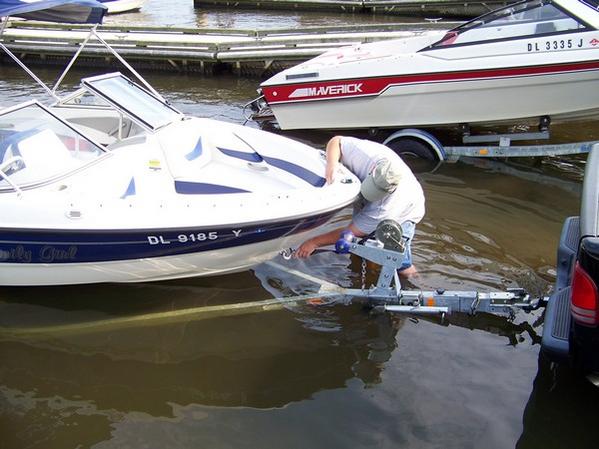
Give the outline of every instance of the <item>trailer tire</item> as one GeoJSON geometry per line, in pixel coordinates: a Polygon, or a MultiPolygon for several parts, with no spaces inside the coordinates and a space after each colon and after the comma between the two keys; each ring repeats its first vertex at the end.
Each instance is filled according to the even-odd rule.
{"type": "Polygon", "coordinates": [[[433,149],[425,142],[417,138],[409,137],[399,137],[385,144],[401,157],[414,158],[419,158],[427,160],[435,161],[439,160],[433,149]]]}

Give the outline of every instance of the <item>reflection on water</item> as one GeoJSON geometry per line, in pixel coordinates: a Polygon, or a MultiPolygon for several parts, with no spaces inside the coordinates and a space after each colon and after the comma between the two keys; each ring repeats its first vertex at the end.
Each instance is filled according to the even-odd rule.
{"type": "Polygon", "coordinates": [[[123,24],[202,28],[261,30],[283,28],[314,27],[375,23],[413,22],[415,18],[405,17],[366,14],[338,14],[331,12],[322,12],[246,9],[233,7],[229,9],[213,8],[209,7],[194,9],[192,0],[172,0],[168,2],[157,0],[148,0],[139,12],[106,16],[104,24],[123,24]]]}
{"type": "MultiPolygon", "coordinates": [[[[381,370],[396,346],[395,337],[401,322],[387,316],[372,318],[354,306],[315,312],[337,322],[336,331],[322,332],[297,317],[311,314],[278,311],[251,316],[176,323],[171,325],[118,329],[107,332],[84,331],[73,334],[52,333],[48,335],[19,338],[4,332],[0,333],[0,355],[5,362],[0,370],[3,411],[7,419],[2,422],[3,436],[10,427],[9,448],[43,440],[43,447],[60,447],[60,441],[78,442],[86,447],[97,441],[110,440],[111,431],[128,423],[178,421],[189,411],[190,420],[207,420],[212,413],[209,407],[265,409],[280,408],[312,398],[320,391],[343,389],[351,379],[358,379],[365,387],[381,383],[381,370]]],[[[33,323],[87,321],[143,311],[251,299],[268,296],[249,273],[224,278],[131,286],[104,286],[68,288],[2,289],[2,327],[27,326],[33,323]]]]}
{"type": "Polygon", "coordinates": [[[597,447],[596,421],[597,417],[597,405],[599,401],[599,390],[589,383],[573,375],[572,371],[563,367],[551,367],[546,358],[540,357],[538,372],[534,381],[533,388],[523,416],[523,432],[516,445],[516,449],[526,449],[539,447],[550,448],[562,448],[567,447],[588,448],[597,447]]]}
{"type": "MultiPolygon", "coordinates": [[[[185,447],[200,442],[218,447],[439,447],[477,447],[473,433],[485,432],[485,447],[495,448],[536,446],[528,441],[542,430],[531,424],[522,429],[522,416],[526,408],[526,422],[535,422],[543,412],[528,403],[537,369],[541,313],[519,314],[512,323],[493,316],[453,317],[441,327],[437,320],[415,320],[368,313],[358,305],[337,304],[322,307],[303,305],[252,315],[73,333],[24,336],[3,332],[0,338],[0,356],[7,361],[0,369],[3,414],[2,429],[11,429],[10,447],[93,447],[185,447]]],[[[413,251],[421,276],[418,286],[493,289],[521,284],[541,294],[548,293],[553,277],[555,245],[563,217],[576,211],[579,196],[572,180],[543,175],[542,171],[457,164],[442,165],[435,173],[419,174],[427,196],[428,214],[418,229],[413,251]]],[[[37,288],[1,288],[1,325],[6,328],[88,321],[315,291],[314,284],[263,264],[250,272],[216,278],[196,279],[149,284],[37,288]]],[[[360,286],[360,260],[322,252],[307,261],[290,261],[287,266],[348,286],[360,286]]],[[[367,282],[374,282],[377,273],[368,271],[367,282]]],[[[536,376],[551,376],[548,366],[536,376]]]]}
{"type": "MultiPolygon", "coordinates": [[[[252,271],[217,278],[195,279],[149,284],[38,288],[0,288],[0,431],[3,448],[154,447],[318,448],[377,447],[515,448],[565,447],[566,436],[551,438],[559,432],[572,438],[568,447],[588,447],[592,440],[581,429],[597,420],[596,394],[572,379],[567,370],[558,375],[538,357],[543,312],[519,313],[511,323],[496,317],[453,317],[446,323],[370,314],[358,305],[295,306],[256,314],[206,320],[187,320],[99,330],[91,328],[77,333],[51,332],[35,336],[7,331],[15,327],[52,326],[252,300],[316,291],[313,284],[263,264],[252,271]]],[[[427,197],[427,215],[417,230],[412,250],[420,274],[414,287],[491,290],[520,285],[541,296],[550,292],[554,276],[556,244],[564,217],[578,213],[583,157],[514,161],[467,161],[439,166],[435,171],[418,173],[427,197]]],[[[186,113],[243,123],[241,107],[254,93],[255,83],[230,77],[211,78],[148,74],[149,80],[186,113]]],[[[342,285],[359,287],[362,280],[359,259],[322,252],[306,261],[277,262],[342,285]]],[[[11,104],[42,93],[12,69],[0,66],[0,103],[11,104]]],[[[291,135],[321,148],[330,135],[308,132],[291,135]]],[[[589,123],[566,129],[580,136],[594,132],[589,123]]],[[[55,69],[41,70],[43,80],[57,79],[55,69]]],[[[369,268],[365,276],[367,284],[375,282],[377,273],[369,268]]],[[[64,87],[74,87],[78,81],[73,75],[64,87]]]]}

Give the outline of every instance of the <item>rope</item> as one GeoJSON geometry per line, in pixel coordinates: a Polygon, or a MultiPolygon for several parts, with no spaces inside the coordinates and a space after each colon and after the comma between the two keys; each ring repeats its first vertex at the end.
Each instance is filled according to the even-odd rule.
{"type": "Polygon", "coordinates": [[[163,312],[159,312],[123,317],[77,323],[23,328],[0,328],[0,338],[21,338],[52,337],[68,336],[100,332],[107,332],[125,328],[139,327],[168,324],[186,321],[196,321],[204,319],[237,316],[253,313],[265,312],[281,310],[287,305],[310,301],[318,298],[340,296],[339,292],[321,292],[312,294],[283,298],[274,298],[265,300],[245,302],[211,306],[204,306],[163,312]]]}

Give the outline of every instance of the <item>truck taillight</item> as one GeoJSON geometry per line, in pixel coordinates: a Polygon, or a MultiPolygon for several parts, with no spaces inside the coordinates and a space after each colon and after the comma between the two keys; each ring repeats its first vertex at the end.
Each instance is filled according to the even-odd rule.
{"type": "Polygon", "coordinates": [[[599,296],[596,284],[582,266],[577,262],[575,268],[573,277],[571,299],[571,310],[574,320],[580,324],[588,326],[597,326],[599,323],[599,296]]]}

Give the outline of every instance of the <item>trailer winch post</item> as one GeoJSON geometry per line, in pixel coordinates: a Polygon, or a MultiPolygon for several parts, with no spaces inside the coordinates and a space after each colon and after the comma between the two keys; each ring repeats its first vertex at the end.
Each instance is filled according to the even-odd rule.
{"type": "MultiPolygon", "coordinates": [[[[531,299],[530,295],[522,288],[509,288],[505,291],[491,292],[467,291],[452,291],[443,289],[429,290],[403,290],[397,271],[402,265],[405,247],[400,225],[392,220],[383,220],[375,230],[376,239],[360,240],[353,238],[344,246],[344,252],[351,253],[381,266],[377,283],[369,288],[355,289],[343,289],[343,293],[353,297],[364,298],[378,309],[396,313],[431,315],[448,315],[452,313],[464,313],[473,315],[479,312],[484,312],[513,317],[517,310],[534,310],[546,304],[546,298],[531,299]]],[[[347,242],[347,234],[342,237],[347,242]]]]}

